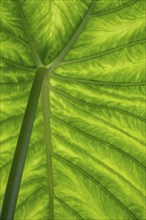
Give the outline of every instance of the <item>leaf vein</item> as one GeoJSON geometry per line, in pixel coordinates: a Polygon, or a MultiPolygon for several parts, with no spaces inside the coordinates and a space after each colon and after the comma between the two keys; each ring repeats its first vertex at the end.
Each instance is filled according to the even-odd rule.
{"type": "Polygon", "coordinates": [[[109,55],[111,53],[118,51],[122,49],[124,49],[128,47],[134,46],[138,44],[142,44],[146,42],[146,39],[142,39],[134,42],[131,42],[121,46],[113,48],[108,49],[104,51],[102,51],[98,53],[89,55],[89,56],[84,57],[72,60],[67,60],[62,62],[59,66],[63,66],[65,65],[72,64],[84,61],[86,61],[97,58],[97,57],[101,57],[105,55],[109,55]]]}
{"type": "Polygon", "coordinates": [[[57,121],[62,124],[63,124],[70,129],[83,135],[84,136],[89,138],[93,140],[104,144],[108,147],[111,148],[125,156],[131,160],[144,169],[146,169],[146,167],[139,161],[134,157],[131,155],[127,153],[121,149],[110,143],[108,143],[108,142],[94,136],[89,134],[84,131],[79,129],[80,128],[74,127],[61,119],[57,117],[52,114],[51,115],[52,119],[56,120],[57,121]]]}
{"type": "Polygon", "coordinates": [[[145,198],[145,197],[139,189],[131,182],[118,172],[108,165],[102,161],[93,156],[92,154],[88,153],[84,150],[78,147],[75,144],[71,143],[61,136],[57,135],[58,134],[53,133],[53,136],[61,142],[63,143],[71,146],[71,148],[75,149],[75,150],[80,152],[80,153],[85,155],[89,157],[95,161],[96,163],[100,164],[108,170],[116,175],[122,179],[128,184],[136,191],[138,192],[141,197],[145,198]]]}
{"type": "Polygon", "coordinates": [[[72,96],[67,94],[64,92],[60,91],[60,90],[53,87],[51,87],[51,90],[54,92],[59,94],[66,99],[68,99],[68,98],[81,104],[83,104],[93,108],[97,108],[106,109],[121,113],[121,114],[125,114],[126,115],[142,121],[145,122],[146,122],[146,119],[140,116],[134,114],[130,112],[125,111],[125,110],[114,107],[102,105],[99,105],[94,103],[90,103],[86,101],[79,99],[76,98],[72,96]]]}
{"type": "Polygon", "coordinates": [[[68,165],[68,166],[74,168],[72,169],[78,170],[78,172],[83,174],[83,175],[87,177],[93,182],[102,190],[103,190],[105,194],[106,194],[116,202],[116,204],[117,204],[126,212],[132,217],[134,218],[132,219],[138,220],[130,210],[116,197],[108,190],[96,179],[84,170],[76,165],[72,163],[58,154],[54,153],[53,152],[54,157],[58,158],[61,161],[68,165]]]}

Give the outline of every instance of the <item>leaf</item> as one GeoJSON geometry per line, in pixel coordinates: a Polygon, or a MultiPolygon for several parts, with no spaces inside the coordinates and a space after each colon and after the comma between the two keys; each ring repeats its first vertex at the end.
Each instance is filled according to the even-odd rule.
{"type": "Polygon", "coordinates": [[[145,76],[144,72],[145,62],[145,12],[143,0],[130,0],[108,1],[104,0],[94,1],[72,0],[68,1],[62,0],[45,0],[39,1],[19,0],[11,1],[1,1],[1,121],[1,188],[0,199],[2,203],[17,141],[30,90],[36,71],[42,66],[48,68],[49,78],[45,77],[29,146],[15,213],[14,219],[67,219],[116,219],[120,220],[145,219],[145,160],[145,76]]]}

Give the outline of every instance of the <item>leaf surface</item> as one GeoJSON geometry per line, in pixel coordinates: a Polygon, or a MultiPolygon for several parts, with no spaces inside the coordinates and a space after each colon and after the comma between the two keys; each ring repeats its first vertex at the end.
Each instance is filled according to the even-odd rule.
{"type": "Polygon", "coordinates": [[[145,69],[145,0],[139,0],[116,0],[112,1],[102,0],[96,1],[84,0],[44,0],[40,1],[30,0],[21,0],[11,1],[1,1],[1,99],[1,183],[0,201],[2,202],[20,128],[30,91],[31,85],[37,69],[42,65],[53,68],[43,86],[29,147],[14,219],[51,219],[52,212],[55,219],[100,219],[104,220],[109,219],[128,220],[145,219],[146,192],[145,187],[145,168],[146,164],[145,155],[145,69]],[[52,160],[52,167],[47,163],[52,160]],[[53,184],[50,189],[50,179],[53,184]],[[48,160],[48,153],[52,154],[48,160]],[[50,208],[51,200],[53,204],[50,208]]]}

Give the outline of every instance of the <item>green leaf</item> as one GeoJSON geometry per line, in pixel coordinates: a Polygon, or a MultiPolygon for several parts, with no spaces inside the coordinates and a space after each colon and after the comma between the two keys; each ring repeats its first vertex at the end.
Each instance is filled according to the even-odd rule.
{"type": "MultiPolygon", "coordinates": [[[[11,164],[15,162],[13,158],[22,122],[30,92],[31,86],[36,75],[42,66],[48,69],[48,73],[44,78],[43,84],[26,159],[20,189],[14,216],[16,220],[25,219],[46,220],[50,219],[59,220],[91,219],[100,220],[114,219],[123,220],[141,220],[146,218],[145,207],[146,203],[145,174],[146,159],[145,154],[145,124],[146,120],[145,111],[145,30],[145,0],[139,0],[67,0],[44,0],[40,1],[32,0],[1,0],[1,7],[1,121],[1,183],[0,200],[2,204],[10,171],[11,164]]],[[[36,100],[38,96],[33,94],[36,100]]],[[[14,198],[10,197],[10,201],[14,198]]]]}

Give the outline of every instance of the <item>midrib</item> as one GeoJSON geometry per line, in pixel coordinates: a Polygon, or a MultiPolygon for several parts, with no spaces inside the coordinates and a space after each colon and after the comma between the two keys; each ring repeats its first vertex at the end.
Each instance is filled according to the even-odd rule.
{"type": "Polygon", "coordinates": [[[47,166],[48,178],[48,182],[49,202],[49,218],[50,220],[54,220],[54,197],[53,178],[52,157],[52,147],[51,143],[50,124],[50,92],[48,84],[49,79],[49,75],[53,70],[57,68],[60,63],[68,53],[88,22],[96,2],[96,0],[94,0],[89,8],[89,9],[76,30],[74,34],[68,43],[62,51],[52,63],[48,65],[44,66],[41,61],[38,54],[32,38],[31,33],[28,26],[23,10],[21,4],[19,0],[16,0],[18,8],[21,13],[22,21],[30,46],[31,51],[35,62],[37,66],[38,69],[42,66],[46,67],[48,70],[48,75],[45,75],[44,78],[42,88],[42,107],[43,115],[44,131],[44,135],[46,147],[47,166]]]}
{"type": "Polygon", "coordinates": [[[44,79],[42,89],[42,107],[43,113],[44,131],[44,135],[46,147],[46,155],[47,163],[48,181],[49,201],[49,209],[50,219],[53,220],[54,218],[54,197],[53,180],[53,176],[52,159],[52,152],[51,137],[50,120],[50,92],[48,84],[48,79],[47,75],[44,79]]]}

